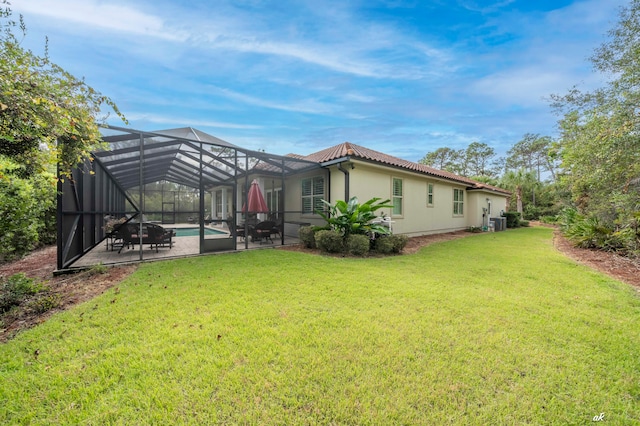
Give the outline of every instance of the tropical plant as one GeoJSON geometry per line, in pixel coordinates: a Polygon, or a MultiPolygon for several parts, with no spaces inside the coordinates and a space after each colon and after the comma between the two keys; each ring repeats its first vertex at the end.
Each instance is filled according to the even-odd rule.
{"type": "Polygon", "coordinates": [[[378,201],[382,199],[375,197],[362,204],[359,205],[358,198],[354,196],[347,202],[339,200],[333,205],[322,199],[323,203],[328,206],[328,214],[317,210],[316,211],[327,223],[330,227],[340,233],[345,243],[345,247],[350,235],[353,234],[369,234],[373,233],[385,235],[390,233],[389,229],[379,224],[372,223],[372,221],[378,217],[375,212],[382,208],[388,208],[392,209],[394,205],[388,204],[391,200],[378,201]]]}
{"type": "Polygon", "coordinates": [[[522,217],[523,211],[523,194],[526,188],[530,188],[537,184],[537,179],[535,173],[522,169],[515,171],[511,170],[504,174],[501,180],[500,185],[504,188],[513,191],[516,197],[516,210],[522,217]]]}
{"type": "Polygon", "coordinates": [[[575,222],[565,233],[566,237],[575,245],[582,248],[604,248],[609,237],[613,234],[613,230],[606,226],[601,224],[600,220],[595,216],[582,219],[575,222]]]}

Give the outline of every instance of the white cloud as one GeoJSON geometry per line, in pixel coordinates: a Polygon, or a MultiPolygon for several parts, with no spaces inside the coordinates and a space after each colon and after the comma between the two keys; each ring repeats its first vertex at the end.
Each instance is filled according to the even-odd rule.
{"type": "Polygon", "coordinates": [[[311,99],[300,101],[288,101],[290,102],[278,101],[278,102],[259,97],[248,95],[227,89],[213,86],[208,86],[209,91],[232,100],[250,105],[267,108],[286,111],[307,113],[316,114],[330,114],[334,113],[335,105],[328,104],[311,99]]]}
{"type": "Polygon", "coordinates": [[[56,1],[54,6],[50,0],[22,0],[11,6],[19,13],[45,16],[52,19],[75,23],[111,31],[141,35],[168,40],[183,41],[188,37],[186,33],[169,27],[164,19],[159,16],[149,14],[128,5],[107,4],[93,0],[72,0],[56,1]]]}
{"type": "Polygon", "coordinates": [[[201,126],[205,127],[229,129],[244,130],[260,129],[264,126],[231,123],[208,120],[195,119],[192,117],[186,117],[166,116],[149,113],[137,112],[127,114],[127,119],[131,122],[159,123],[162,124],[171,123],[182,126],[186,122],[190,126],[201,126]]]}

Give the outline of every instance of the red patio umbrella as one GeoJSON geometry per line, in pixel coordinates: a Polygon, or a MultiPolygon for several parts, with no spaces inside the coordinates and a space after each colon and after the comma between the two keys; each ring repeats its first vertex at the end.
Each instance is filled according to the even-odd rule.
{"type": "MultiPolygon", "coordinates": [[[[248,203],[248,213],[268,213],[269,211],[258,182],[255,178],[251,184],[248,193],[247,197],[248,203]]],[[[242,212],[247,212],[247,206],[245,203],[242,208],[242,212]]]]}

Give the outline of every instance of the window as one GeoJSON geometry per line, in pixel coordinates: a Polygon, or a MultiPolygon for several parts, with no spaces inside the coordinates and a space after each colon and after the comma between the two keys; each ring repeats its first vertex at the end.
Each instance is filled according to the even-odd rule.
{"type": "Polygon", "coordinates": [[[283,203],[282,192],[281,187],[273,190],[267,190],[266,195],[266,200],[267,206],[271,214],[269,218],[275,219],[279,219],[280,211],[283,210],[283,203]]]}
{"type": "Polygon", "coordinates": [[[310,178],[302,179],[302,214],[313,214],[315,210],[324,210],[324,205],[321,200],[324,199],[324,177],[320,176],[310,178]]]}
{"type": "Polygon", "coordinates": [[[453,189],[454,193],[453,212],[454,215],[463,215],[464,193],[464,191],[460,189],[453,189]]]}
{"type": "Polygon", "coordinates": [[[392,195],[393,213],[394,216],[399,216],[403,214],[403,183],[402,179],[396,178],[392,178],[392,195]]]}
{"type": "Polygon", "coordinates": [[[434,193],[433,195],[434,189],[434,185],[431,183],[427,183],[427,206],[429,207],[433,207],[434,201],[434,193]]]}

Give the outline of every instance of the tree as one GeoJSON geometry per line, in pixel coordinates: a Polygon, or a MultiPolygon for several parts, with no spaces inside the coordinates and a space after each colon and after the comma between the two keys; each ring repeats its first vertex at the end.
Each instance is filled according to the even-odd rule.
{"type": "Polygon", "coordinates": [[[491,176],[495,175],[495,169],[493,159],[495,156],[495,150],[491,147],[484,143],[476,142],[472,142],[465,151],[466,161],[468,171],[468,175],[477,176],[491,176]]]}
{"type": "Polygon", "coordinates": [[[494,149],[483,143],[477,142],[473,142],[465,149],[456,150],[446,147],[439,148],[435,151],[427,153],[419,162],[438,169],[448,171],[463,176],[487,176],[491,177],[496,175],[498,161],[493,158],[496,156],[494,149]]]}
{"type": "Polygon", "coordinates": [[[609,37],[595,52],[591,59],[595,70],[612,77],[604,87],[585,93],[575,89],[563,96],[553,95],[553,105],[563,116],[559,123],[562,133],[558,148],[564,174],[562,182],[571,192],[573,201],[582,213],[598,216],[602,223],[621,226],[634,222],[640,210],[640,189],[635,183],[640,176],[640,115],[636,114],[640,100],[640,0],[632,0],[629,6],[621,9],[619,23],[608,33],[609,37]]]}
{"type": "Polygon", "coordinates": [[[89,156],[90,152],[100,145],[101,136],[98,127],[99,116],[104,116],[101,107],[107,106],[124,119],[112,101],[50,61],[46,53],[42,57],[22,48],[14,32],[17,28],[25,37],[26,27],[21,16],[18,22],[14,21],[6,0],[0,0],[0,212],[4,219],[0,227],[0,262],[26,253],[39,243],[51,243],[55,237],[55,226],[56,166],[63,175],[69,175],[72,168],[89,156]]]}
{"type": "Polygon", "coordinates": [[[510,170],[505,173],[501,179],[500,186],[513,192],[516,197],[516,210],[523,218],[523,197],[524,191],[528,188],[530,188],[537,183],[535,173],[522,169],[516,171],[510,170]]]}
{"type": "Polygon", "coordinates": [[[451,171],[456,168],[456,164],[459,163],[464,154],[464,150],[457,150],[447,147],[442,147],[428,153],[418,162],[440,170],[451,171]]]}
{"type": "Polygon", "coordinates": [[[538,134],[526,133],[521,140],[514,145],[507,153],[506,164],[506,168],[516,170],[522,168],[536,172],[538,181],[541,181],[541,174],[546,171],[550,172],[554,181],[556,177],[555,170],[556,166],[552,152],[553,140],[547,136],[542,137],[538,134]]]}
{"type": "Polygon", "coordinates": [[[49,60],[48,55],[38,56],[22,47],[13,32],[17,26],[24,36],[27,31],[21,16],[18,24],[14,21],[6,0],[2,0],[0,11],[0,96],[0,154],[11,158],[25,166],[22,172],[30,175],[52,165],[60,165],[62,173],[67,173],[90,154],[100,143],[101,137],[97,122],[106,118],[100,108],[107,106],[124,119],[112,101],[49,60]]]}

